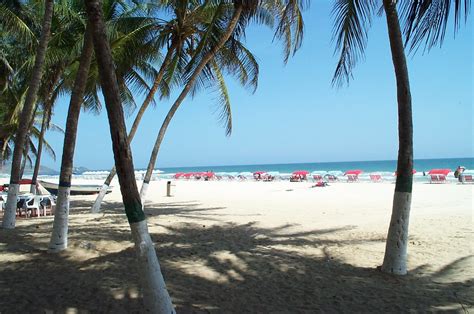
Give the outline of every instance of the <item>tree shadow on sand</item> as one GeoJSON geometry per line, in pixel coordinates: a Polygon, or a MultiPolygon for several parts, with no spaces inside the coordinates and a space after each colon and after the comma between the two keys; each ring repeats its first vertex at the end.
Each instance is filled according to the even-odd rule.
{"type": "MultiPolygon", "coordinates": [[[[454,309],[462,311],[473,307],[473,279],[463,280],[452,275],[472,268],[472,256],[467,256],[447,265],[437,272],[428,274],[417,268],[404,277],[391,277],[371,268],[356,267],[331,254],[333,246],[349,247],[368,242],[381,243],[384,238],[348,236],[351,226],[295,232],[295,225],[284,225],[272,228],[263,228],[254,223],[239,224],[222,222],[209,226],[194,222],[161,225],[159,218],[168,215],[196,216],[210,214],[219,215],[219,208],[199,208],[197,203],[150,206],[150,222],[159,225],[152,233],[167,285],[178,311],[186,313],[197,312],[398,312],[454,309]]],[[[139,312],[142,303],[135,268],[135,256],[126,222],[113,208],[121,207],[115,203],[104,216],[93,218],[86,224],[76,225],[71,229],[73,245],[65,253],[49,254],[44,249],[44,238],[49,236],[51,222],[38,220],[37,224],[21,224],[14,230],[0,230],[0,251],[12,257],[12,262],[4,260],[0,265],[0,312],[42,312],[46,311],[65,312],[69,309],[94,312],[139,312]],[[108,250],[104,243],[115,246],[115,251],[108,250]]]]}

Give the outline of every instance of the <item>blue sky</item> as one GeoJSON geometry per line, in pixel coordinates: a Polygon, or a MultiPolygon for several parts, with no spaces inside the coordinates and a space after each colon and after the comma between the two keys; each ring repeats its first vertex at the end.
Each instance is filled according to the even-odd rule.
{"type": "MultiPolygon", "coordinates": [[[[227,138],[215,112],[217,95],[212,91],[203,91],[193,99],[189,98],[182,104],[170,125],[158,157],[156,167],[312,162],[371,160],[395,160],[398,149],[396,87],[384,16],[374,18],[365,58],[357,66],[349,86],[337,89],[330,85],[337,60],[331,40],[332,22],[329,4],[314,4],[304,15],[306,24],[303,47],[284,66],[281,43],[272,42],[273,33],[261,26],[250,27],[247,33],[246,45],[256,56],[260,65],[259,87],[253,95],[228,77],[228,86],[232,101],[233,133],[227,138]]],[[[413,105],[415,158],[473,157],[473,100],[472,18],[454,38],[452,30],[448,31],[443,47],[433,49],[428,53],[419,52],[408,58],[413,105]]],[[[105,169],[114,164],[107,118],[105,110],[99,115],[81,113],[74,166],[84,166],[91,169],[105,169]]],[[[178,91],[167,100],[159,101],[156,108],[149,109],[132,144],[135,168],[145,168],[159,128],[178,91]]],[[[43,164],[59,170],[63,139],[61,134],[50,133],[46,136],[57,152],[58,159],[45,158],[43,164]]],[[[53,122],[65,127],[68,100],[65,96],[56,106],[53,122]]],[[[134,113],[127,118],[127,126],[132,124],[134,113]]]]}

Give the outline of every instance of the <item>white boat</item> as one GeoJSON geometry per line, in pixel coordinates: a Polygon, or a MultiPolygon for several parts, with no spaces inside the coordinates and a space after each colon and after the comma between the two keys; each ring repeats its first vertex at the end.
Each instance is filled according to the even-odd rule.
{"type": "MultiPolygon", "coordinates": [[[[101,191],[102,185],[94,184],[72,184],[71,187],[70,194],[73,195],[86,195],[97,194],[101,191]]],[[[54,183],[45,181],[40,181],[39,179],[40,184],[53,195],[57,195],[58,189],[58,183],[54,183]]],[[[113,192],[112,191],[112,187],[110,186],[107,191],[107,193],[113,192]]]]}

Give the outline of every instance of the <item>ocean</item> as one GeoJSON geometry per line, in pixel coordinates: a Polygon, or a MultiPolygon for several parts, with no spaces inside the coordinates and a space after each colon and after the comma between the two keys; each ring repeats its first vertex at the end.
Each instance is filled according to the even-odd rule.
{"type": "MultiPolygon", "coordinates": [[[[244,172],[267,171],[274,171],[282,173],[290,173],[299,170],[306,170],[310,172],[315,171],[340,171],[344,172],[348,170],[359,169],[365,172],[394,172],[396,169],[397,160],[385,160],[383,161],[361,161],[339,162],[325,162],[303,163],[275,164],[236,165],[222,166],[177,167],[163,168],[158,168],[165,173],[190,172],[202,172],[206,171],[221,172],[244,172]]],[[[443,159],[418,159],[414,160],[414,168],[419,172],[428,172],[430,169],[443,168],[451,169],[453,171],[460,165],[466,167],[466,169],[474,169],[474,158],[445,158],[443,159]]]]}

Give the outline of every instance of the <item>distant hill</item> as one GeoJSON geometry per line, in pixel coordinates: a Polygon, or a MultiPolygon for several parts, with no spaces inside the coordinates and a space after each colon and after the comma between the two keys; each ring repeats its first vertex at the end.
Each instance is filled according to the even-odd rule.
{"type": "MultiPolygon", "coordinates": [[[[59,173],[59,171],[53,169],[45,166],[40,166],[39,176],[40,175],[58,175],[59,173]]],[[[11,171],[11,164],[5,164],[0,170],[0,174],[9,175],[11,171]]],[[[28,164],[25,169],[25,175],[31,175],[33,171],[33,168],[28,167],[28,164]]]]}

